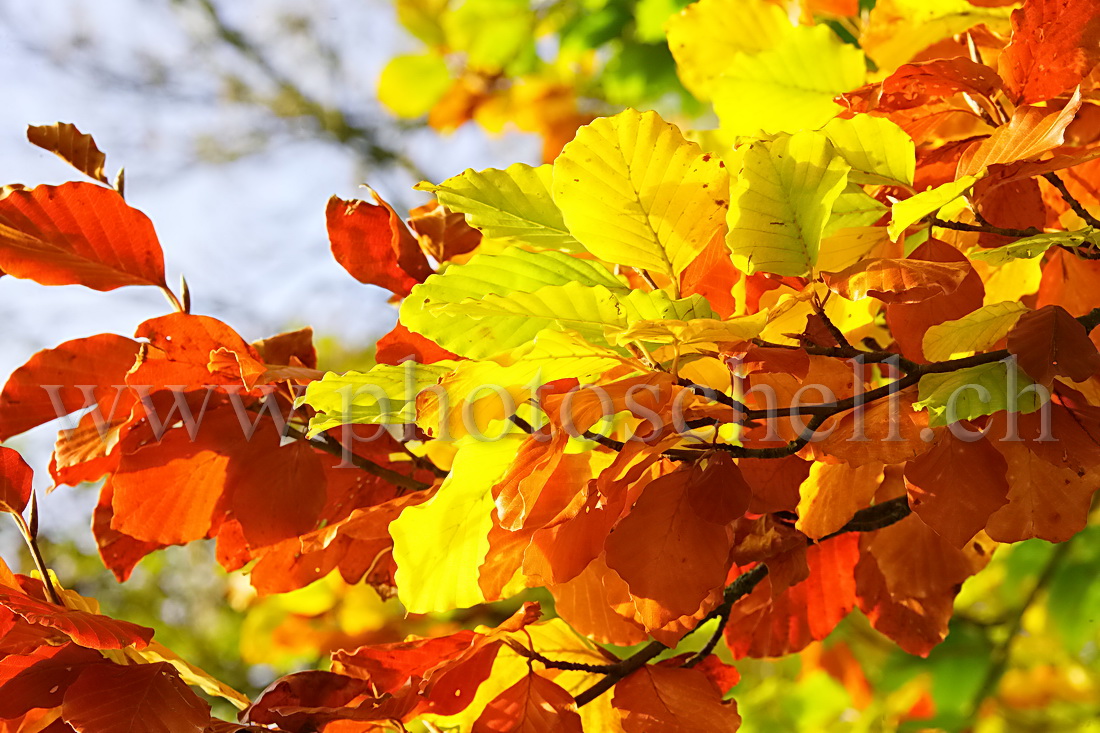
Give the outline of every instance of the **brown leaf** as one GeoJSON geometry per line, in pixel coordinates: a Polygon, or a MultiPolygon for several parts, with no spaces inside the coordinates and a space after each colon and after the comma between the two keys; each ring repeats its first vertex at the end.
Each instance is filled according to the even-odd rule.
{"type": "Polygon", "coordinates": [[[127,205],[119,192],[89,183],[66,183],[59,186],[42,185],[30,190],[16,190],[0,200],[0,269],[15,277],[30,279],[44,285],[79,284],[101,292],[129,285],[150,285],[166,288],[162,251],[151,222],[142,212],[127,205]]]}
{"type": "Polygon", "coordinates": [[[168,661],[155,664],[99,667],[86,668],[65,693],[61,716],[80,733],[133,733],[138,730],[150,733],[203,733],[210,718],[210,706],[191,691],[168,661]]]}
{"type": "Polygon", "coordinates": [[[43,645],[26,655],[21,656],[13,655],[0,659],[0,719],[9,719],[23,715],[33,708],[54,708],[60,705],[67,689],[88,665],[105,666],[111,664],[97,651],[69,643],[59,646],[43,645]]]}
{"type": "Polygon", "coordinates": [[[988,138],[966,150],[961,156],[957,171],[957,176],[976,175],[984,168],[996,164],[1004,164],[1033,159],[1063,144],[1065,130],[1073,119],[1081,104],[1081,97],[1078,90],[1062,109],[1053,112],[1047,107],[1022,106],[1017,108],[1008,123],[997,128],[988,138]]]}
{"type": "Polygon", "coordinates": [[[649,482],[628,515],[618,523],[606,542],[607,564],[627,582],[631,595],[654,601],[653,616],[641,619],[647,628],[660,626],[680,616],[694,614],[711,591],[722,586],[730,565],[728,558],[730,539],[724,527],[705,520],[693,507],[688,489],[694,471],[680,470],[649,482]]]}
{"type": "Polygon", "coordinates": [[[51,125],[29,126],[27,132],[28,140],[33,144],[57,155],[79,171],[92,178],[105,184],[109,183],[104,171],[105,155],[100,151],[91,135],[79,131],[74,124],[58,122],[51,125]]]}
{"type": "Polygon", "coordinates": [[[869,534],[864,541],[864,551],[873,555],[885,579],[888,591],[894,598],[929,598],[956,591],[962,582],[982,569],[991,557],[993,542],[976,538],[960,549],[949,543],[921,520],[919,516],[912,514],[893,525],[869,534]]]}
{"type": "Polygon", "coordinates": [[[31,498],[32,488],[33,471],[18,452],[11,448],[0,446],[0,511],[5,511],[20,514],[24,511],[31,498]]]}
{"type": "Polygon", "coordinates": [[[889,464],[902,463],[923,454],[931,448],[934,434],[927,426],[928,420],[927,412],[914,410],[913,403],[917,397],[913,390],[891,398],[881,399],[863,408],[862,415],[859,410],[851,411],[842,416],[831,431],[822,440],[811,442],[810,448],[819,460],[840,460],[854,467],[870,464],[889,464]]]}
{"type": "Polygon", "coordinates": [[[1011,41],[999,57],[999,71],[1014,102],[1031,104],[1048,100],[1079,84],[1100,59],[1100,4],[1095,0],[1026,0],[1023,7],[1013,11],[1011,17],[1013,31],[1011,41]]]}
{"type": "Polygon", "coordinates": [[[555,683],[530,671],[527,675],[491,700],[473,725],[471,733],[583,733],[581,719],[572,695],[555,683]]]}
{"type": "Polygon", "coordinates": [[[604,557],[600,556],[592,561],[579,575],[563,584],[548,587],[555,600],[555,610],[573,629],[597,642],[626,646],[642,643],[648,638],[645,628],[633,618],[633,605],[627,584],[612,570],[607,567],[604,557]]]}
{"type": "Polygon", "coordinates": [[[744,515],[752,498],[752,490],[742,475],[740,469],[729,455],[723,452],[719,452],[707,459],[707,466],[700,470],[697,464],[687,487],[687,497],[696,513],[706,521],[720,525],[728,524],[744,515]]]}
{"type": "Polygon", "coordinates": [[[627,733],[734,733],[740,726],[741,720],[734,701],[723,701],[721,693],[703,672],[695,669],[673,668],[648,665],[616,684],[612,704],[622,717],[623,730],[627,733]]]}
{"type": "Polygon", "coordinates": [[[124,388],[126,375],[133,366],[138,353],[139,344],[133,340],[112,334],[102,334],[66,342],[54,348],[41,351],[12,373],[0,394],[0,441],[93,404],[105,420],[128,415],[133,399],[124,388]],[[44,385],[57,385],[58,406],[44,385]]]}
{"type": "Polygon", "coordinates": [[[440,263],[445,262],[473,251],[480,244],[482,237],[481,231],[467,225],[464,213],[452,212],[433,200],[427,204],[411,210],[408,224],[418,237],[422,250],[440,263]]]}
{"type": "Polygon", "coordinates": [[[1064,376],[1076,382],[1085,381],[1100,369],[1100,355],[1083,325],[1060,306],[1051,305],[1023,314],[1008,334],[1007,343],[1009,352],[1016,356],[1020,368],[1035,381],[1049,387],[1055,376],[1064,376]]]}
{"type": "Polygon", "coordinates": [[[950,293],[957,289],[970,270],[970,266],[964,262],[937,262],[909,259],[894,259],[878,258],[858,262],[842,271],[834,273],[825,272],[821,273],[823,281],[830,289],[845,298],[855,300],[872,297],[886,303],[917,303],[938,295],[950,293]]]}
{"type": "Polygon", "coordinates": [[[982,529],[992,514],[1007,503],[1008,483],[1006,475],[1008,465],[1001,453],[984,436],[975,441],[960,440],[949,430],[941,433],[939,440],[930,450],[906,465],[905,476],[910,506],[921,519],[955,547],[962,547],[982,529]]]}
{"type": "Polygon", "coordinates": [[[329,201],[326,211],[328,233],[334,257],[351,275],[361,282],[381,286],[400,296],[406,296],[413,286],[427,278],[432,271],[418,244],[393,209],[374,193],[375,205],[359,200],[343,200],[334,196],[329,201]]]}

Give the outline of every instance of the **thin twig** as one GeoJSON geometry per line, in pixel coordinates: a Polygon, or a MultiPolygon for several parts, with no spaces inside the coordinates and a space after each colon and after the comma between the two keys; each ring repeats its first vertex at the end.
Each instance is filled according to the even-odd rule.
{"type": "Polygon", "coordinates": [[[323,433],[316,438],[309,438],[306,433],[288,424],[285,429],[285,434],[290,437],[307,442],[314,447],[347,461],[358,468],[404,489],[414,491],[420,491],[430,488],[429,484],[424,483],[398,472],[384,467],[356,454],[334,438],[323,433]]]}
{"type": "Polygon", "coordinates": [[[1026,229],[1005,228],[988,224],[973,224],[951,221],[932,216],[929,220],[932,226],[959,231],[995,234],[1008,237],[1025,238],[1042,234],[1043,230],[1033,227],[1026,229]]]}
{"type": "Polygon", "coordinates": [[[1063,199],[1079,217],[1091,226],[1100,228],[1100,220],[1090,213],[1070,192],[1062,180],[1054,172],[1043,174],[1042,177],[1055,187],[1063,199]]]}

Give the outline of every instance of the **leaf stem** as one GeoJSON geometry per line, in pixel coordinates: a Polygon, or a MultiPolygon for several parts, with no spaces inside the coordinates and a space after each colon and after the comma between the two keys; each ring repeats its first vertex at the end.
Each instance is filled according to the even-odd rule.
{"type": "Polygon", "coordinates": [[[43,584],[50,601],[57,605],[64,605],[55,587],[37,542],[37,502],[36,495],[32,492],[31,501],[31,509],[33,529],[25,520],[22,515],[13,511],[11,513],[27,546],[33,562],[42,579],[43,584]]]}

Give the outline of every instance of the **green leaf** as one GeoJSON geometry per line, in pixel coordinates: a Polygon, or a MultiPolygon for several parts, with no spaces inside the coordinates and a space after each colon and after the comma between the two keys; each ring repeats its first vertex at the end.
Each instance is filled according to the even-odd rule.
{"type": "Polygon", "coordinates": [[[1016,259],[1032,259],[1041,255],[1053,246],[1077,247],[1083,245],[1100,246],[1100,233],[1091,226],[1083,229],[1069,232],[1058,232],[1044,233],[1029,237],[998,248],[988,249],[975,248],[966,254],[970,259],[983,261],[999,266],[1016,259]]]}
{"type": "Polygon", "coordinates": [[[603,260],[667,275],[677,288],[679,274],[697,257],[721,225],[728,196],[729,176],[718,156],[705,155],[697,144],[687,141],[675,126],[665,122],[655,113],[629,109],[614,117],[598,119],[580,130],[555,161],[553,179],[554,197],[571,232],[590,252],[603,260]]]}
{"type": "Polygon", "coordinates": [[[907,228],[924,217],[939,210],[956,199],[962,194],[971,188],[978,179],[973,176],[965,176],[957,180],[946,183],[896,203],[892,206],[892,219],[887,228],[892,241],[896,241],[907,228]]]}
{"type": "Polygon", "coordinates": [[[531,245],[541,248],[583,252],[582,247],[569,232],[550,191],[552,168],[548,164],[535,168],[522,164],[515,164],[504,170],[488,169],[480,172],[470,169],[437,185],[421,183],[414,188],[434,193],[441,204],[453,211],[464,213],[470,225],[482,231],[486,237],[531,245]]]}
{"type": "Polygon", "coordinates": [[[887,212],[887,207],[864,191],[860,186],[850,182],[840,194],[833,204],[831,213],[823,231],[823,237],[833,236],[842,229],[867,227],[879,220],[887,212]]]}
{"type": "Polygon", "coordinates": [[[1038,410],[1046,400],[1046,390],[1030,388],[1036,385],[1010,360],[1000,361],[941,374],[928,374],[922,377],[918,386],[919,400],[913,404],[916,409],[928,409],[929,425],[933,427],[944,426],[960,420],[968,420],[1006,410],[1027,414],[1038,410]]]}
{"type": "Polygon", "coordinates": [[[826,25],[810,26],[801,26],[791,29],[778,47],[755,54],[737,53],[722,75],[713,82],[713,102],[723,130],[732,135],[760,136],[761,131],[766,134],[818,129],[844,109],[832,101],[836,95],[863,85],[866,70],[864,55],[857,47],[845,43],[826,25]]]}
{"type": "Polygon", "coordinates": [[[845,186],[849,165],[836,155],[829,140],[820,132],[803,132],[780,138],[771,143],[752,143],[744,154],[742,171],[734,188],[728,218],[729,230],[726,241],[737,267],[750,274],[761,271],[790,276],[806,275],[816,263],[824,227],[836,200],[845,186]]]}
{"type": "Polygon", "coordinates": [[[471,358],[483,358],[508,351],[521,345],[548,324],[533,328],[519,320],[514,321],[520,326],[528,326],[513,334],[500,332],[501,342],[489,340],[496,324],[484,324],[467,314],[450,312],[441,305],[486,297],[491,294],[504,296],[516,292],[534,292],[544,287],[572,283],[588,286],[601,286],[612,292],[625,293],[630,290],[596,262],[582,260],[554,251],[532,253],[517,249],[511,249],[496,255],[474,255],[467,264],[449,266],[443,273],[430,276],[425,282],[414,287],[401,306],[400,320],[410,330],[421,334],[454,353],[471,358]]]}
{"type": "Polygon", "coordinates": [[[822,130],[833,144],[836,151],[853,167],[848,179],[857,183],[883,184],[896,183],[912,186],[915,173],[915,145],[912,139],[896,124],[886,118],[860,114],[850,119],[834,118],[822,130]]]}
{"type": "Polygon", "coordinates": [[[378,90],[378,100],[397,116],[405,118],[416,118],[427,114],[443,96],[452,84],[452,78],[445,60],[435,52],[425,54],[396,56],[389,61],[379,77],[378,90]]]}
{"type": "Polygon", "coordinates": [[[450,473],[443,482],[437,494],[425,503],[406,508],[389,527],[393,541],[393,557],[397,567],[395,576],[399,599],[409,613],[443,612],[484,602],[485,598],[479,586],[479,569],[489,550],[488,533],[493,524],[494,503],[491,489],[513,460],[525,435],[510,434],[495,441],[481,441],[471,438],[461,441],[450,473]]]}
{"type": "Polygon", "coordinates": [[[399,365],[378,364],[366,373],[352,371],[342,375],[330,372],[308,385],[305,394],[298,398],[296,405],[308,404],[318,412],[310,421],[309,431],[311,435],[346,424],[413,424],[416,418],[415,405],[416,395],[425,387],[436,384],[441,378],[453,370],[457,361],[444,361],[426,365],[409,361],[399,365]]]}
{"type": "Polygon", "coordinates": [[[466,62],[468,67],[488,72],[496,72],[502,70],[523,53],[526,47],[532,44],[535,16],[526,0],[466,0],[443,16],[443,24],[449,45],[454,49],[466,52],[466,62]]]}
{"type": "Polygon", "coordinates": [[[985,350],[1004,338],[1019,318],[1028,308],[1020,302],[1007,301],[984,306],[959,319],[947,321],[931,327],[926,331],[923,341],[923,352],[926,358],[931,361],[947,360],[958,354],[962,355],[985,350]]]}

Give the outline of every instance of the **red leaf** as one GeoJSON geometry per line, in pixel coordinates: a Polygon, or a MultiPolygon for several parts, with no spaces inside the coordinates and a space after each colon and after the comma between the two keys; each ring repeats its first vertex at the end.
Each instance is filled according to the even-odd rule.
{"type": "Polygon", "coordinates": [[[864,553],[855,570],[857,601],[860,609],[868,618],[874,628],[894,641],[906,652],[924,657],[946,637],[954,602],[955,592],[946,593],[921,599],[895,598],[889,593],[886,579],[872,554],[864,553]]]}
{"type": "Polygon", "coordinates": [[[128,579],[137,563],[147,555],[166,546],[162,544],[138,540],[112,528],[114,513],[112,502],[114,493],[112,481],[109,477],[102,487],[98,503],[93,512],[92,528],[100,556],[105,566],[112,571],[118,581],[123,582],[128,579]]]}
{"type": "Polygon", "coordinates": [[[224,348],[256,361],[260,360],[259,353],[228,325],[212,317],[180,313],[174,313],[147,320],[138,326],[134,337],[147,340],[148,344],[143,346],[138,364],[127,377],[127,383],[136,389],[148,391],[181,385],[187,388],[201,388],[211,384],[240,384],[240,375],[223,375],[212,373],[210,369],[211,353],[224,348]]]}
{"type": "Polygon", "coordinates": [[[108,661],[96,651],[72,644],[60,646],[43,645],[30,654],[23,656],[12,655],[0,659],[0,718],[13,718],[24,714],[34,708],[53,708],[61,705],[66,689],[88,665],[110,665],[108,661]]]}
{"type": "Polygon", "coordinates": [[[734,733],[740,726],[741,720],[734,701],[724,701],[717,687],[700,670],[646,665],[616,685],[612,705],[621,714],[623,730],[627,733],[734,733]]]}
{"type": "Polygon", "coordinates": [[[1034,103],[1048,100],[1079,84],[1100,59],[1100,4],[1095,0],[1026,0],[1023,7],[1012,11],[1011,20],[1013,29],[1011,41],[1000,56],[999,69],[1009,93],[1015,103],[1034,103]]]}
{"type": "Polygon", "coordinates": [[[27,138],[33,144],[57,155],[79,171],[92,178],[105,184],[109,183],[104,173],[105,155],[100,151],[91,135],[82,133],[72,123],[58,123],[50,125],[28,126],[27,138]]]}
{"type": "Polygon", "coordinates": [[[55,605],[5,588],[0,588],[0,604],[30,623],[57,630],[71,638],[78,645],[92,649],[120,649],[130,646],[140,649],[146,646],[154,633],[152,629],[101,615],[55,605]]]}
{"type": "Polygon", "coordinates": [[[361,282],[381,286],[400,296],[407,295],[414,285],[424,280],[432,271],[417,242],[391,207],[375,194],[376,206],[360,200],[343,200],[335,196],[330,199],[326,211],[328,232],[334,257],[354,277],[361,282]]]}
{"type": "Polygon", "coordinates": [[[392,330],[378,340],[376,347],[375,359],[379,363],[396,365],[409,360],[422,364],[428,364],[447,359],[457,359],[462,358],[446,350],[419,334],[410,331],[399,322],[392,330]]]}
{"type": "Polygon", "coordinates": [[[922,103],[925,95],[939,98],[948,97],[960,92],[991,98],[1001,87],[1001,80],[994,70],[964,57],[956,57],[903,65],[883,81],[881,87],[883,97],[878,108],[894,109],[901,108],[900,100],[906,100],[914,106],[922,103]]]}
{"type": "Polygon", "coordinates": [[[851,610],[855,601],[855,585],[853,571],[859,558],[858,538],[850,533],[809,547],[805,553],[810,576],[784,590],[781,578],[767,577],[747,596],[734,605],[725,632],[725,639],[734,657],[773,657],[799,651],[813,641],[823,639],[851,610]]]}
{"type": "Polygon", "coordinates": [[[696,465],[686,490],[688,500],[697,514],[706,521],[720,525],[728,524],[744,515],[752,498],[752,490],[742,475],[740,469],[728,454],[720,452],[708,458],[706,467],[700,470],[696,465]]]}
{"type": "Polygon", "coordinates": [[[151,222],[143,213],[127,205],[118,192],[90,183],[66,183],[59,186],[39,186],[30,190],[17,190],[0,200],[0,269],[13,276],[30,279],[44,285],[80,284],[95,290],[106,291],[129,285],[148,285],[166,287],[162,252],[151,222]]]}
{"type": "Polygon", "coordinates": [[[269,685],[249,708],[241,714],[242,722],[264,725],[276,724],[279,730],[294,731],[314,731],[318,729],[313,720],[318,709],[336,710],[346,708],[355,701],[373,699],[374,688],[371,683],[341,674],[318,670],[310,670],[286,675],[269,685]]]}
{"type": "Polygon", "coordinates": [[[1007,344],[1009,352],[1016,356],[1019,365],[1027,375],[1040,384],[1049,386],[1055,376],[1064,376],[1076,382],[1085,381],[1100,369],[1100,355],[1083,325],[1061,306],[1051,305],[1024,314],[1007,335],[1007,344]]]}
{"type": "Polygon", "coordinates": [[[944,431],[933,449],[905,465],[905,476],[911,508],[921,519],[955,547],[962,547],[984,527],[990,516],[1007,502],[1008,482],[1006,476],[1007,464],[1001,453],[983,436],[976,441],[959,440],[949,431],[944,431]],[[958,480],[960,475],[966,475],[965,483],[958,480]]]}
{"type": "Polygon", "coordinates": [[[581,720],[572,696],[564,689],[555,683],[530,671],[526,676],[491,700],[473,725],[471,733],[569,733],[583,733],[581,720]]]}
{"type": "Polygon", "coordinates": [[[736,304],[732,292],[733,285],[740,279],[741,274],[732,263],[729,249],[725,245],[725,227],[721,227],[703,250],[681,273],[681,291],[684,298],[695,293],[704,296],[717,313],[723,317],[728,317],[734,312],[736,304]]]}
{"type": "Polygon", "coordinates": [[[16,450],[0,446],[0,511],[7,511],[19,514],[23,512],[30,500],[32,488],[33,471],[16,450]]]}
{"type": "Polygon", "coordinates": [[[411,210],[408,224],[418,236],[422,250],[441,263],[472,251],[481,243],[482,235],[480,231],[469,226],[466,221],[464,214],[450,211],[434,200],[427,204],[411,210]]]}
{"type": "MultiPolygon", "coordinates": [[[[908,304],[892,304],[886,306],[886,319],[891,333],[904,355],[913,360],[923,361],[922,341],[925,333],[931,326],[963,317],[983,305],[984,286],[978,273],[971,269],[957,289],[950,293],[933,297],[920,303],[908,304]]],[[[910,259],[938,262],[966,262],[965,256],[951,245],[938,240],[929,240],[910,253],[910,259]]]]}
{"type": "Polygon", "coordinates": [[[133,733],[140,730],[150,733],[203,733],[210,719],[210,706],[189,689],[169,662],[155,664],[98,666],[86,669],[66,691],[61,716],[80,733],[133,733]]]}
{"type": "Polygon", "coordinates": [[[651,612],[641,619],[648,628],[659,627],[681,616],[694,614],[711,591],[722,586],[730,565],[728,558],[730,539],[724,526],[707,521],[693,507],[688,489],[694,472],[690,469],[677,471],[649,482],[629,514],[618,523],[606,542],[607,564],[627,582],[632,596],[648,599],[656,603],[645,605],[651,612]]]}
{"type": "Polygon", "coordinates": [[[93,403],[105,420],[114,415],[127,416],[133,400],[124,389],[126,375],[133,366],[140,346],[133,340],[112,334],[100,334],[63,343],[54,348],[41,351],[12,373],[0,394],[0,442],[93,403]],[[55,406],[45,385],[56,385],[59,405],[55,406]]]}

